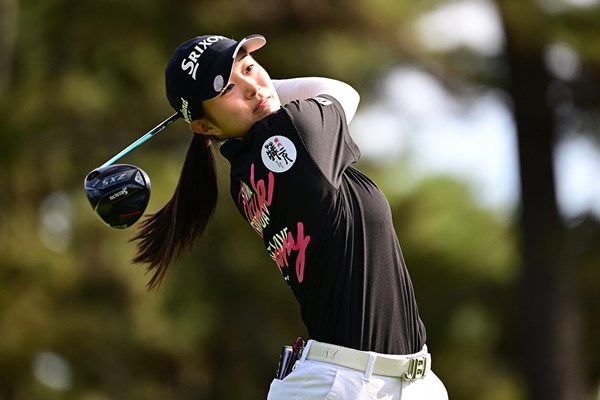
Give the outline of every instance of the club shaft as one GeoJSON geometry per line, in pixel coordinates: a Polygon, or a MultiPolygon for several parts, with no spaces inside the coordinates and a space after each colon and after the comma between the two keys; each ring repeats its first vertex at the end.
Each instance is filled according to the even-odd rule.
{"type": "Polygon", "coordinates": [[[181,117],[176,113],[171,116],[165,120],[148,132],[124,149],[102,165],[102,167],[109,166],[152,137],[164,129],[168,126],[175,121],[181,117]]]}

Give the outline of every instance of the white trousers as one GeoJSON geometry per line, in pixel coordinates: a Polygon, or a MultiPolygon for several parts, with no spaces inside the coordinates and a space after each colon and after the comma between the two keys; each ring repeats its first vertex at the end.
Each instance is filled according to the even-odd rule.
{"type": "MultiPolygon", "coordinates": [[[[430,370],[425,377],[410,381],[399,378],[375,375],[368,375],[364,372],[351,369],[327,363],[305,359],[307,351],[305,351],[303,356],[296,364],[293,371],[283,380],[273,380],[266,400],[331,400],[335,399],[352,400],[369,400],[373,399],[382,400],[448,400],[448,394],[441,380],[430,370]]],[[[309,340],[307,347],[311,345],[309,340]]]]}

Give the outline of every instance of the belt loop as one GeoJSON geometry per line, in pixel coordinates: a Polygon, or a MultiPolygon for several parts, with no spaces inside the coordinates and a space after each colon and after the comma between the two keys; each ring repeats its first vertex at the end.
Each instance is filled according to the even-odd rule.
{"type": "Polygon", "coordinates": [[[377,355],[371,352],[369,352],[369,358],[368,363],[366,369],[364,373],[364,379],[366,380],[370,380],[372,375],[376,360],[377,360],[377,355]]]}
{"type": "Polygon", "coordinates": [[[314,342],[314,340],[310,339],[309,339],[303,349],[301,357],[299,361],[302,363],[305,361],[308,354],[312,345],[314,342]]]}

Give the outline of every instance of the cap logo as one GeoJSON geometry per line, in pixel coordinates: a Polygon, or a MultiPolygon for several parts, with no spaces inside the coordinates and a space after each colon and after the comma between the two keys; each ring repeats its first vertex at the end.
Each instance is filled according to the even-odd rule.
{"type": "Polygon", "coordinates": [[[224,79],[222,75],[217,75],[214,80],[213,83],[213,87],[216,92],[220,92],[223,90],[224,84],[224,79]]]}
{"type": "Polygon", "coordinates": [[[191,123],[192,119],[191,118],[191,113],[189,110],[189,105],[188,101],[182,98],[181,99],[181,110],[180,110],[184,120],[189,123],[191,123]]]}
{"type": "Polygon", "coordinates": [[[195,46],[187,57],[182,61],[181,65],[181,69],[186,72],[196,81],[196,74],[198,67],[198,62],[200,57],[208,47],[217,42],[221,40],[226,38],[222,36],[211,36],[194,45],[195,46]]]}

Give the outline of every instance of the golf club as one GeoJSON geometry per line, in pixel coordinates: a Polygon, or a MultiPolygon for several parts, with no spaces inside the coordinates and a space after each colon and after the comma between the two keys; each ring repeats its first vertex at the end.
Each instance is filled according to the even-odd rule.
{"type": "Polygon", "coordinates": [[[90,172],[85,178],[84,187],[87,197],[93,209],[108,226],[121,229],[131,226],[143,215],[150,198],[151,186],[149,177],[142,169],[136,166],[127,164],[113,164],[118,160],[168,126],[180,117],[179,114],[174,114],[168,118],[117,154],[98,168],[90,172]]]}

